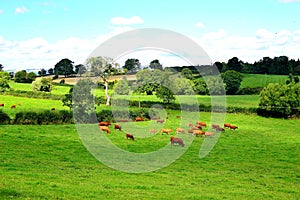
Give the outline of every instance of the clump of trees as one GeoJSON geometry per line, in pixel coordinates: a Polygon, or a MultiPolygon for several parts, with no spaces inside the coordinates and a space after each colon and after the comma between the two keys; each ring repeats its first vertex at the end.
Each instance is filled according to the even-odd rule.
{"type": "Polygon", "coordinates": [[[288,117],[294,115],[300,116],[300,83],[295,83],[294,81],[287,84],[271,83],[261,91],[260,95],[259,104],[258,114],[263,116],[280,117],[288,117]]]}
{"type": "Polygon", "coordinates": [[[39,78],[41,79],[37,79],[37,80],[32,82],[32,90],[34,91],[51,92],[53,88],[53,86],[51,78],[39,78]]]}
{"type": "Polygon", "coordinates": [[[2,71],[0,71],[0,91],[2,92],[7,90],[10,89],[9,83],[10,77],[9,73],[2,71]]]}
{"type": "Polygon", "coordinates": [[[36,78],[36,74],[34,72],[30,72],[28,73],[24,70],[16,72],[14,81],[20,83],[32,83],[36,78]]]}

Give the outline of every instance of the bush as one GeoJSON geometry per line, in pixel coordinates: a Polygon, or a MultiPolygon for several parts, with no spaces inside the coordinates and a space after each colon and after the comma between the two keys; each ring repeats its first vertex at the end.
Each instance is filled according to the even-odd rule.
{"type": "Polygon", "coordinates": [[[261,90],[262,92],[263,87],[256,87],[254,88],[247,87],[243,88],[240,88],[237,92],[236,94],[239,95],[249,95],[260,94],[261,90]]]}
{"type": "Polygon", "coordinates": [[[229,70],[222,74],[223,81],[225,84],[226,94],[236,94],[241,84],[242,80],[242,75],[238,72],[233,70],[229,70]]]}
{"type": "Polygon", "coordinates": [[[61,79],[63,80],[60,80],[60,84],[65,84],[65,79],[61,79]]]}
{"type": "Polygon", "coordinates": [[[15,74],[15,82],[24,83],[31,83],[35,80],[36,76],[37,75],[33,72],[28,73],[24,70],[20,71],[15,74]]]}
{"type": "Polygon", "coordinates": [[[11,119],[10,118],[8,114],[2,111],[4,110],[0,109],[0,124],[9,124],[11,119]]]}
{"type": "Polygon", "coordinates": [[[41,78],[37,80],[32,83],[32,87],[33,91],[51,92],[53,87],[52,82],[50,78],[41,78]]]}

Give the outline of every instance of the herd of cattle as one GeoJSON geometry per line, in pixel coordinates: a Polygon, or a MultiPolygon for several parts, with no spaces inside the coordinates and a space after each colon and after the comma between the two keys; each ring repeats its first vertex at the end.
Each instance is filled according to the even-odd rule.
{"type": "MultiPolygon", "coordinates": [[[[9,107],[12,109],[15,109],[17,107],[16,104],[13,104],[9,107]]],[[[4,103],[0,103],[0,107],[4,107],[6,105],[4,103]]],[[[56,110],[53,106],[53,108],[51,108],[51,111],[55,111],[56,110]]],[[[17,104],[19,106],[21,106],[21,104],[19,101],[17,104]]]]}
{"type": "MultiPolygon", "coordinates": [[[[187,131],[182,128],[176,128],[175,132],[177,133],[175,134],[185,134],[186,132],[191,135],[195,136],[208,137],[212,137],[214,136],[214,132],[204,131],[204,128],[208,128],[207,124],[204,122],[196,122],[195,124],[189,123],[188,126],[189,127],[187,131]]],[[[220,126],[216,124],[212,124],[211,127],[217,132],[224,132],[226,128],[231,129],[229,130],[234,130],[238,129],[238,126],[235,126],[228,123],[225,123],[223,127],[220,126]]],[[[110,122],[106,122],[102,121],[104,122],[99,122],[98,125],[101,131],[104,131],[109,134],[111,131],[109,127],[112,125],[110,122]]],[[[150,129],[149,132],[151,134],[156,134],[160,132],[161,136],[164,133],[168,135],[173,132],[173,130],[169,128],[163,128],[159,131],[158,131],[154,129],[150,129]]],[[[182,139],[177,137],[171,136],[170,139],[170,144],[172,145],[177,144],[183,147],[184,147],[184,143],[182,139]]],[[[121,125],[116,123],[115,125],[114,123],[114,130],[118,130],[122,132],[123,132],[122,129],[121,125]]],[[[128,139],[135,140],[134,135],[129,133],[125,133],[126,135],[126,139],[128,139]]],[[[134,122],[138,122],[143,121],[143,118],[139,117],[137,117],[134,122]]],[[[159,123],[163,123],[166,121],[162,119],[157,119],[156,122],[159,123]]],[[[120,122],[128,122],[128,120],[120,120],[120,122]]],[[[177,119],[181,116],[176,116],[177,119]]]]}

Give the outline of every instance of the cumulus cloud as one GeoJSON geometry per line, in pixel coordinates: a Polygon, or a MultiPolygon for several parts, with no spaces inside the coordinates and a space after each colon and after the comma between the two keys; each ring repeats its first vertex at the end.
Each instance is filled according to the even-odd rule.
{"type": "Polygon", "coordinates": [[[137,16],[134,16],[129,18],[119,17],[115,17],[110,20],[110,23],[114,25],[127,25],[142,24],[144,23],[144,21],[141,17],[137,16]]]}
{"type": "Polygon", "coordinates": [[[194,25],[199,28],[204,28],[205,26],[202,22],[198,22],[194,25]]]}
{"type": "Polygon", "coordinates": [[[28,9],[27,8],[23,6],[24,7],[18,7],[15,9],[15,13],[20,14],[22,14],[28,12],[28,9]]]}

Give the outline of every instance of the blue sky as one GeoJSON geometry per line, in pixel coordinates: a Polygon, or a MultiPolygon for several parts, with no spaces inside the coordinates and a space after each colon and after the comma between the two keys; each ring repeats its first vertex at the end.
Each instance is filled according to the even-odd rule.
{"type": "MultiPolygon", "coordinates": [[[[19,68],[51,68],[61,59],[66,57],[72,60],[77,64],[81,63],[100,43],[114,35],[123,31],[141,28],[160,28],[172,30],[185,35],[196,41],[208,54],[213,61],[226,61],[235,55],[244,61],[252,62],[266,56],[272,57],[281,55],[285,55],[296,59],[300,58],[300,1],[294,0],[190,0],[183,1],[159,0],[144,1],[138,0],[92,0],[88,1],[74,0],[0,0],[0,62],[6,69],[19,68]]],[[[151,56],[143,59],[143,54],[129,55],[127,56],[137,56],[144,64],[148,64],[151,59],[160,58],[160,53],[152,52],[151,56]]],[[[163,65],[175,65],[174,60],[162,60],[163,65]]]]}

